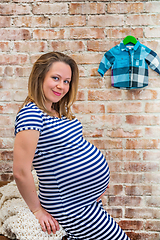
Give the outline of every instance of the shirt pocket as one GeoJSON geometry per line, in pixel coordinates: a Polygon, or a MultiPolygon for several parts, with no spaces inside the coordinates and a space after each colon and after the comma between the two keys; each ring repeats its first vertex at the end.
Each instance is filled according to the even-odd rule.
{"type": "Polygon", "coordinates": [[[119,67],[120,68],[129,66],[129,58],[121,56],[122,57],[118,56],[120,57],[117,57],[115,63],[116,67],[119,67]]]}
{"type": "Polygon", "coordinates": [[[143,62],[143,60],[138,57],[134,57],[133,62],[134,66],[139,67],[137,66],[142,66],[143,62]]]}

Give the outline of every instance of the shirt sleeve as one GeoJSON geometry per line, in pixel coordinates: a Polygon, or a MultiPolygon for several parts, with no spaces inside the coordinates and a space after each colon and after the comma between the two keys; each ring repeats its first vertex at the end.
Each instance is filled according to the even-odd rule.
{"type": "Polygon", "coordinates": [[[103,77],[103,75],[104,75],[106,71],[108,71],[111,66],[113,65],[115,58],[111,52],[109,51],[105,53],[99,65],[98,73],[103,77]]]}
{"type": "Polygon", "coordinates": [[[160,74],[160,59],[156,53],[152,50],[151,50],[147,56],[146,59],[146,61],[150,68],[155,71],[159,74],[160,74]]]}
{"type": "Polygon", "coordinates": [[[15,135],[19,132],[25,130],[36,130],[41,132],[43,127],[43,123],[42,116],[40,110],[32,108],[27,107],[23,107],[17,115],[15,122],[15,135]]]}

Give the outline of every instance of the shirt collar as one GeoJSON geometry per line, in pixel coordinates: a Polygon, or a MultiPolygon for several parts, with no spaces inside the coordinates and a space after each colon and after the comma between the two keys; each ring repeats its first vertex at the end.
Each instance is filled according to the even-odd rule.
{"type": "MultiPolygon", "coordinates": [[[[129,51],[129,50],[123,43],[123,39],[120,43],[120,50],[123,51],[129,51]]],[[[140,45],[140,43],[138,40],[137,43],[135,45],[132,49],[132,50],[136,51],[140,45]]]]}

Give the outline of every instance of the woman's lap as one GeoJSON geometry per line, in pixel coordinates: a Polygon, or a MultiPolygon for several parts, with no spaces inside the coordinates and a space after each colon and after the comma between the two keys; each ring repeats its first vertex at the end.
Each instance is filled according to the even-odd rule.
{"type": "Polygon", "coordinates": [[[68,234],[67,239],[70,240],[129,240],[129,238],[123,231],[110,215],[103,209],[103,206],[101,201],[97,202],[95,202],[92,204],[86,207],[84,207],[82,212],[78,212],[78,214],[74,216],[67,216],[57,219],[63,227],[67,233],[68,234]]]}

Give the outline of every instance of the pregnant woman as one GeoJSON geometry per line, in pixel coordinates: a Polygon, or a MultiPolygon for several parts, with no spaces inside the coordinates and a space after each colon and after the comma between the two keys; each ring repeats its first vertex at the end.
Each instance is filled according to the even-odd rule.
{"type": "Polygon", "coordinates": [[[35,63],[29,78],[28,89],[28,95],[17,115],[15,125],[15,135],[13,172],[19,191],[29,207],[41,224],[42,230],[55,233],[59,228],[59,222],[66,231],[68,240],[109,240],[130,240],[127,236],[109,214],[104,210],[100,199],[108,187],[110,174],[108,165],[106,160],[100,151],[93,145],[84,139],[82,133],[82,125],[75,116],[71,113],[71,107],[75,100],[78,86],[79,73],[77,65],[73,59],[66,55],[58,52],[53,52],[42,55],[35,63]],[[39,181],[39,195],[37,195],[31,171],[32,163],[36,171],[39,181]]]}

